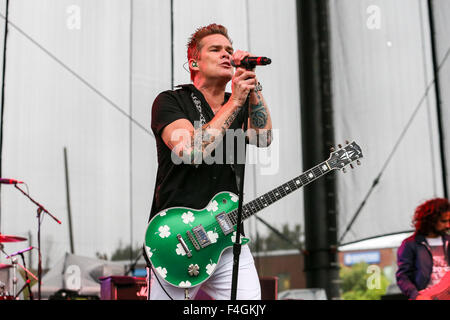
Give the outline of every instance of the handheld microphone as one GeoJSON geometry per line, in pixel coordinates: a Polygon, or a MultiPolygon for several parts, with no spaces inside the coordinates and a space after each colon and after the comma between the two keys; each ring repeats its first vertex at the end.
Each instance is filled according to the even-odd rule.
{"type": "Polygon", "coordinates": [[[257,65],[264,66],[262,65],[267,65],[271,63],[271,59],[266,57],[245,57],[245,58],[241,60],[239,65],[237,65],[232,61],[231,60],[231,65],[234,67],[244,67],[247,69],[252,69],[257,65]]]}
{"type": "Polygon", "coordinates": [[[25,182],[21,181],[20,181],[12,179],[0,178],[0,184],[22,184],[25,182]]]}

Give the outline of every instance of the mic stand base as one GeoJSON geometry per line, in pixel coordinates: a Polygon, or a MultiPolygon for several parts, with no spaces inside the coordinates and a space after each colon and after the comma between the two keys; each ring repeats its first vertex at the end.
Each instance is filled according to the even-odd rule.
{"type": "Polygon", "coordinates": [[[19,295],[20,295],[25,288],[28,287],[30,293],[31,295],[30,282],[31,282],[28,278],[25,283],[15,296],[14,295],[14,300],[18,300],[19,295]]]}
{"type": "Polygon", "coordinates": [[[231,295],[230,300],[236,300],[237,298],[237,291],[238,273],[239,261],[242,245],[234,242],[233,247],[233,265],[232,284],[231,295]]]}
{"type": "Polygon", "coordinates": [[[29,297],[30,300],[33,300],[33,294],[31,290],[31,286],[30,284],[31,282],[28,275],[28,271],[26,267],[26,262],[23,253],[20,253],[21,259],[22,257],[23,264],[25,271],[25,278],[26,282],[22,288],[17,295],[17,297],[20,293],[20,292],[24,290],[25,286],[27,286],[28,287],[29,297]]]}

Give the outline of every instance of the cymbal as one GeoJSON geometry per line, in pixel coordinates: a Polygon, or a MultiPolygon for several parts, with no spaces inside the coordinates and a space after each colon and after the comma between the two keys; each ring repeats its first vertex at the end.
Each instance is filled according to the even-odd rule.
{"type": "Polygon", "coordinates": [[[0,270],[3,269],[11,268],[12,266],[13,265],[7,264],[1,264],[0,262],[0,270]]]}
{"type": "Polygon", "coordinates": [[[0,243],[3,242],[16,242],[25,241],[28,239],[24,238],[15,236],[9,236],[1,234],[0,235],[0,243]]]}

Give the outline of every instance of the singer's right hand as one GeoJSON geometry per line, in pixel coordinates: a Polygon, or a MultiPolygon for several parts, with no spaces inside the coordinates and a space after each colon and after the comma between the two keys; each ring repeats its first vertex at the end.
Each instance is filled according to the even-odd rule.
{"type": "Polygon", "coordinates": [[[232,79],[232,94],[230,100],[234,101],[239,107],[243,106],[247,98],[247,97],[251,90],[255,89],[257,83],[256,79],[256,75],[254,71],[250,71],[243,68],[238,67],[232,79]]]}

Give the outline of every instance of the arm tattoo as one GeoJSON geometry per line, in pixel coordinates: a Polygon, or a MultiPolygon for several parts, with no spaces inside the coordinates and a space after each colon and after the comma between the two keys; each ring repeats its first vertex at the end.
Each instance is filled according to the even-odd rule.
{"type": "Polygon", "coordinates": [[[256,92],[257,99],[259,103],[250,105],[250,118],[252,125],[258,132],[256,145],[259,147],[266,147],[270,145],[272,141],[272,129],[263,129],[266,127],[268,119],[268,113],[259,94],[256,92]]]}
{"type": "Polygon", "coordinates": [[[268,117],[267,111],[263,103],[259,94],[257,94],[258,102],[259,103],[250,105],[250,117],[252,125],[256,128],[263,128],[267,125],[267,121],[268,117]]]}
{"type": "Polygon", "coordinates": [[[190,138],[178,152],[179,157],[182,158],[184,163],[197,164],[201,164],[203,158],[211,154],[213,151],[222,140],[228,129],[235,119],[241,108],[237,108],[233,113],[228,116],[220,127],[220,129],[213,128],[209,123],[200,128],[195,128],[193,132],[190,134],[190,138]]]}
{"type": "Polygon", "coordinates": [[[241,108],[236,108],[236,109],[225,121],[223,126],[222,127],[222,133],[225,134],[226,129],[228,129],[231,125],[235,119],[238,113],[240,112],[241,108]]]}

